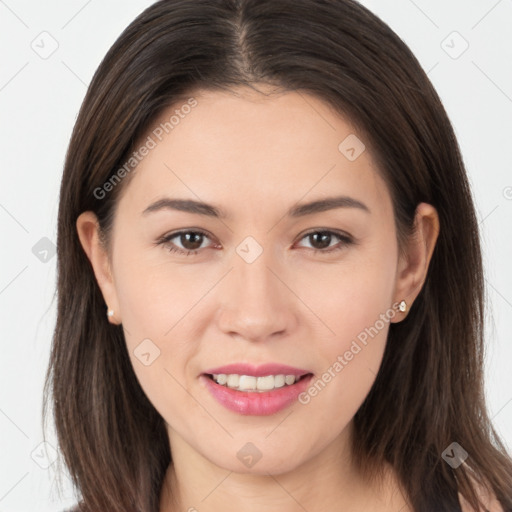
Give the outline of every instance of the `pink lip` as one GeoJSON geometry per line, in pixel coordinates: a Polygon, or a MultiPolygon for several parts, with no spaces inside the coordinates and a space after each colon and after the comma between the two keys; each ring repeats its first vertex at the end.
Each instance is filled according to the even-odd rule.
{"type": "Polygon", "coordinates": [[[310,372],[288,366],[275,364],[267,364],[256,367],[246,364],[233,364],[211,369],[200,376],[200,381],[220,404],[230,410],[243,415],[272,415],[284,409],[296,401],[298,397],[308,386],[313,376],[310,372]],[[292,385],[265,392],[245,392],[234,390],[213,381],[208,375],[220,373],[259,376],[284,374],[285,375],[306,376],[292,385]]]}
{"type": "Polygon", "coordinates": [[[296,368],[285,365],[271,363],[255,366],[245,363],[234,363],[211,369],[205,371],[204,374],[234,374],[255,376],[280,375],[280,374],[287,375],[302,376],[312,372],[311,371],[296,368]]]}

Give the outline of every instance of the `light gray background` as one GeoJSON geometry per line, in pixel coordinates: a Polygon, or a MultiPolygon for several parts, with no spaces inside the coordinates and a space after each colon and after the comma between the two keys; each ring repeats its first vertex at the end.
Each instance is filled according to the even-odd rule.
{"type": "MultiPolygon", "coordinates": [[[[50,250],[55,242],[59,185],[68,140],[87,86],[103,56],[121,32],[152,1],[90,0],[44,1],[0,0],[0,174],[0,220],[2,243],[0,273],[1,356],[0,361],[0,512],[29,511],[57,511],[76,502],[69,487],[61,498],[56,494],[54,452],[52,446],[42,447],[41,412],[41,392],[55,319],[55,258],[50,250]],[[48,56],[53,44],[59,47],[48,56]]],[[[510,269],[512,201],[512,0],[432,0],[365,0],[361,2],[388,23],[412,49],[439,92],[457,133],[474,192],[483,236],[488,296],[486,379],[488,406],[496,428],[512,449],[512,378],[510,368],[512,357],[512,273],[510,269]],[[460,55],[465,39],[470,47],[460,55]]]]}

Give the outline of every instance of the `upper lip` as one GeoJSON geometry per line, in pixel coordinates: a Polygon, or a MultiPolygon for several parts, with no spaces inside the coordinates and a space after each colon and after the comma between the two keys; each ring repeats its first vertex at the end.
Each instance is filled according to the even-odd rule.
{"type": "Polygon", "coordinates": [[[268,363],[256,366],[248,363],[234,363],[230,364],[208,369],[203,373],[211,375],[216,374],[233,374],[253,376],[260,377],[258,376],[277,375],[292,375],[299,377],[311,373],[307,370],[276,363],[268,363]]]}

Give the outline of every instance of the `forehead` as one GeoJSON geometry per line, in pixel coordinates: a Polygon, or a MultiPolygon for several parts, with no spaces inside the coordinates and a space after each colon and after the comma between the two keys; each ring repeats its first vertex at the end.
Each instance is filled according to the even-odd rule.
{"type": "Polygon", "coordinates": [[[368,150],[364,150],[364,141],[348,120],[336,113],[327,103],[307,93],[295,91],[262,94],[249,88],[238,88],[231,91],[201,91],[163,111],[141,142],[141,146],[151,138],[149,151],[142,158],[121,201],[129,204],[141,213],[149,203],[163,197],[183,197],[220,204],[227,213],[251,210],[262,215],[262,208],[269,206],[283,209],[298,201],[339,194],[345,194],[383,208],[389,207],[390,198],[378,173],[368,150]],[[348,146],[355,148],[355,159],[346,151],[348,146]]]}

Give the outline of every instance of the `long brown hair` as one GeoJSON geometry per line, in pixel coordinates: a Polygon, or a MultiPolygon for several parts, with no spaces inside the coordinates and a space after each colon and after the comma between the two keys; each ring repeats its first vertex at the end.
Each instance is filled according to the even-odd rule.
{"type": "Polygon", "coordinates": [[[162,110],[203,89],[217,90],[262,83],[315,95],[351,121],[363,137],[391,193],[400,250],[412,232],[415,209],[419,202],[431,203],[439,212],[440,232],[424,285],[405,321],[391,324],[383,361],[373,387],[355,416],[354,459],[366,475],[373,475],[385,460],[393,466],[416,512],[459,511],[458,490],[478,509],[470,475],[488,484],[506,511],[512,511],[512,460],[492,426],[484,399],[484,284],[478,224],[470,187],[454,131],[437,93],[409,48],[383,21],[353,0],[162,0],[149,7],[128,26],[105,56],[90,84],[71,137],[62,177],[58,222],[58,310],[50,361],[44,388],[43,424],[46,419],[50,391],[59,446],[75,487],[80,491],[82,511],[158,512],[163,479],[171,457],[165,423],[139,385],[127,353],[122,327],[108,323],[103,298],[77,234],[76,218],[89,209],[97,215],[107,248],[116,205],[130,178],[130,173],[103,195],[97,192],[119,171],[162,110]],[[465,462],[454,470],[441,455],[455,441],[469,454],[465,462]]]}

